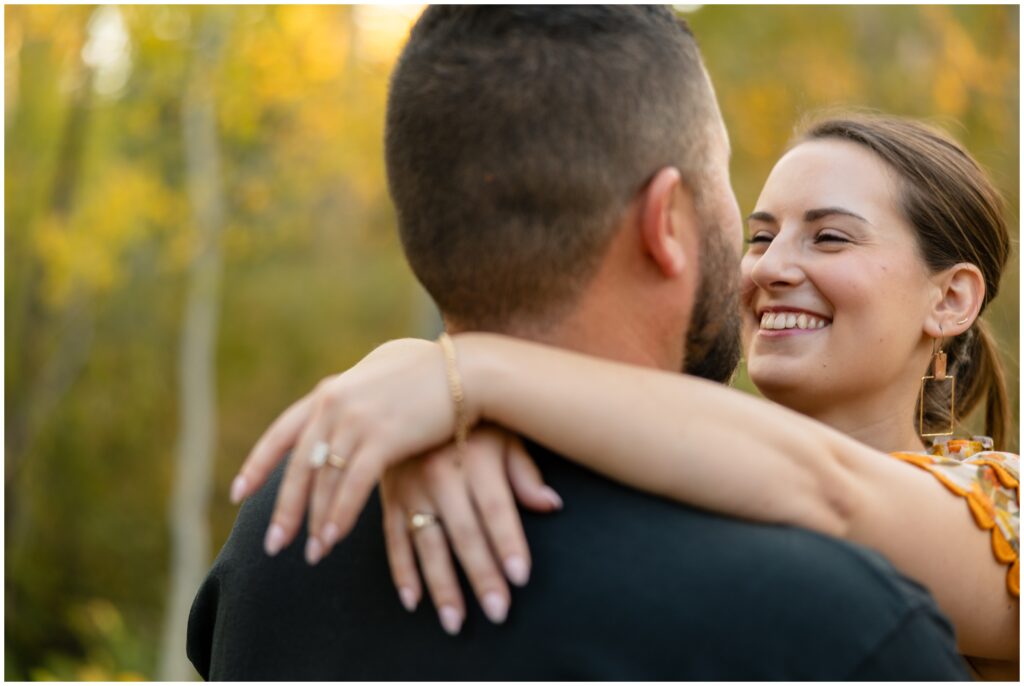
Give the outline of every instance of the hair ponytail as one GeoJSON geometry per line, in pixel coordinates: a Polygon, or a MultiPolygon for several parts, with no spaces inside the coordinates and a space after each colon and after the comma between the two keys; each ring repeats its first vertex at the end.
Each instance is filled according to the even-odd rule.
{"type": "Polygon", "coordinates": [[[975,333],[969,364],[972,368],[971,387],[963,389],[965,399],[963,408],[957,407],[958,415],[966,417],[973,411],[983,396],[986,402],[985,419],[985,434],[992,437],[996,449],[1007,449],[1006,440],[1012,428],[1012,418],[1005,375],[997,345],[987,323],[979,318],[972,327],[975,333]],[[967,405],[969,399],[971,404],[967,405]]]}

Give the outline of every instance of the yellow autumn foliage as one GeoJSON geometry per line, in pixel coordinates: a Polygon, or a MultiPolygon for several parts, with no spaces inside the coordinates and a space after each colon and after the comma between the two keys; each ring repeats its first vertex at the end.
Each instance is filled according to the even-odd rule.
{"type": "Polygon", "coordinates": [[[43,287],[46,301],[55,308],[65,304],[72,294],[82,290],[102,294],[120,286],[123,280],[120,265],[129,250],[163,232],[173,231],[176,225],[182,235],[188,235],[184,200],[181,195],[144,171],[128,165],[119,165],[102,171],[90,184],[89,191],[67,219],[51,214],[43,218],[32,233],[35,257],[46,267],[43,287]]]}

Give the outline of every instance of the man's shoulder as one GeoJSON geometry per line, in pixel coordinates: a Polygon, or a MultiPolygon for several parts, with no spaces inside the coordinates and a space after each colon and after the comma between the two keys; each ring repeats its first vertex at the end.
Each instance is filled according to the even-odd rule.
{"type": "Polygon", "coordinates": [[[565,492],[566,510],[553,516],[524,514],[532,522],[550,524],[552,531],[537,533],[549,538],[569,539],[571,545],[613,547],[652,555],[655,560],[685,564],[688,572],[719,566],[727,567],[714,574],[731,573],[748,577],[748,588],[766,582],[787,582],[802,579],[831,579],[833,584],[814,584],[819,588],[833,587],[847,577],[863,582],[876,582],[910,604],[917,604],[928,592],[896,572],[888,561],[879,554],[860,545],[800,528],[762,524],[712,513],[621,485],[534,445],[527,444],[550,485],[565,492]],[[560,519],[566,523],[560,527],[554,523],[560,519]]]}
{"type": "Polygon", "coordinates": [[[629,488],[531,446],[548,482],[563,494],[566,509],[556,515],[524,515],[538,532],[536,538],[557,540],[556,547],[575,546],[582,550],[605,549],[608,563],[594,573],[605,573],[614,565],[635,573],[647,568],[652,575],[738,581],[731,593],[759,593],[771,585],[791,588],[804,598],[816,594],[848,594],[859,587],[870,588],[875,597],[909,609],[931,601],[926,589],[898,573],[883,556],[862,546],[800,528],[761,524],[715,514],[629,488]]]}
{"type": "Polygon", "coordinates": [[[262,539],[276,496],[281,470],[242,507],[232,532],[195,602],[189,628],[189,654],[204,677],[239,678],[243,675],[280,678],[391,678],[740,679],[836,679],[854,675],[858,665],[869,664],[868,675],[924,674],[937,679],[949,672],[907,672],[904,667],[921,664],[921,656],[902,657],[896,665],[877,657],[880,646],[912,628],[922,654],[952,651],[952,638],[926,592],[900,576],[881,557],[844,542],[800,530],[756,525],[706,513],[624,487],[552,456],[538,456],[546,478],[565,498],[565,510],[553,515],[522,513],[533,562],[530,584],[513,592],[512,610],[505,625],[493,628],[479,612],[468,585],[462,585],[469,613],[459,642],[451,642],[438,628],[427,603],[412,616],[403,614],[390,583],[380,524],[379,500],[374,497],[350,536],[315,569],[302,562],[301,539],[273,559],[262,553],[262,539]],[[413,672],[384,657],[381,645],[400,645],[418,667],[413,672]]]}
{"type": "MultiPolygon", "coordinates": [[[[887,638],[904,631],[918,631],[928,623],[932,648],[953,648],[952,629],[924,588],[897,572],[881,555],[860,546],[802,529],[757,524],[715,515],[621,486],[531,445],[548,482],[563,495],[565,510],[545,522],[542,516],[527,515],[527,533],[537,566],[557,557],[558,562],[543,571],[558,580],[563,592],[578,595],[576,606],[586,609],[579,621],[599,621],[594,615],[609,611],[619,619],[621,634],[657,644],[659,635],[673,636],[696,655],[728,653],[736,674],[759,674],[766,678],[843,678],[868,660],[887,638]]],[[[714,673],[702,673],[699,661],[688,678],[722,678],[714,673]]],[[[917,658],[907,655],[908,667],[917,658]]]]}

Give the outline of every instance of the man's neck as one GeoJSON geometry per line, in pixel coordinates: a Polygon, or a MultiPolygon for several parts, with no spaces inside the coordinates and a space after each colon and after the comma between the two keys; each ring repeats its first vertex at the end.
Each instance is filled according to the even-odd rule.
{"type": "Polygon", "coordinates": [[[624,323],[617,325],[580,320],[566,322],[561,325],[542,332],[532,331],[509,331],[510,335],[589,355],[640,366],[676,371],[681,368],[681,361],[670,359],[651,343],[643,333],[624,323]]]}
{"type": "MultiPolygon", "coordinates": [[[[621,260],[608,259],[572,309],[556,323],[541,330],[524,329],[511,331],[512,335],[590,355],[642,366],[677,372],[683,368],[685,325],[672,317],[673,308],[658,303],[658,299],[667,297],[656,289],[643,287],[633,291],[631,286],[643,283],[649,266],[644,260],[637,264],[621,260]],[[624,269],[629,273],[624,277],[621,273],[624,269]]],[[[613,245],[613,250],[623,248],[613,245]]]]}
{"type": "MultiPolygon", "coordinates": [[[[641,308],[632,307],[620,302],[623,298],[600,293],[598,289],[592,289],[572,311],[555,323],[542,325],[532,322],[512,323],[493,332],[629,364],[677,372],[683,368],[684,344],[685,332],[673,331],[665,318],[650,318],[645,321],[641,308]]],[[[448,326],[450,331],[468,330],[473,327],[460,327],[449,321],[448,326]]]]}

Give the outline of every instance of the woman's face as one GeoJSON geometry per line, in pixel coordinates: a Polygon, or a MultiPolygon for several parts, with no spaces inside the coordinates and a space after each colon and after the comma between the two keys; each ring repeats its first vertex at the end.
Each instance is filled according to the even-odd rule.
{"type": "Polygon", "coordinates": [[[749,249],[742,260],[744,335],[750,377],[766,396],[800,411],[812,413],[825,401],[832,404],[869,397],[900,382],[916,384],[926,365],[927,343],[923,331],[924,320],[937,295],[917,248],[912,227],[899,215],[896,174],[869,149],[846,141],[822,140],[798,144],[775,165],[748,221],[749,249]]]}

